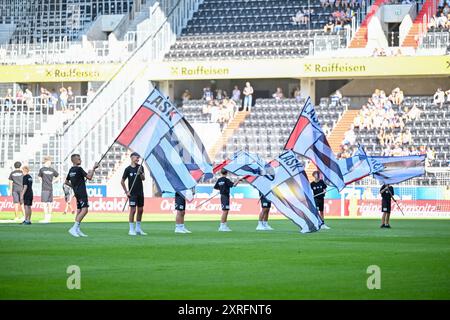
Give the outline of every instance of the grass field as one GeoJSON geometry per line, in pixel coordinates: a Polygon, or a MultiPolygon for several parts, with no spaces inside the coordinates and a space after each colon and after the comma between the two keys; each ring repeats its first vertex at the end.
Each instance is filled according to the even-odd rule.
{"type": "MultiPolygon", "coordinates": [[[[0,299],[450,299],[450,220],[392,220],[392,230],[379,229],[379,220],[328,220],[332,230],[302,235],[290,221],[278,219],[271,222],[276,231],[257,233],[255,220],[235,220],[230,222],[233,233],[217,233],[218,221],[189,221],[187,225],[193,234],[173,234],[173,221],[143,222],[143,229],[150,234],[144,238],[127,236],[128,226],[124,215],[105,216],[91,215],[82,228],[89,238],[73,238],[66,232],[72,223],[63,222],[46,225],[35,223],[30,226],[1,223],[0,228],[0,299]],[[66,288],[67,268],[72,264],[81,268],[81,290],[70,290],[66,288]],[[367,289],[367,267],[375,264],[381,268],[381,290],[367,289]],[[93,222],[101,219],[117,222],[93,222]]],[[[55,221],[72,221],[73,217],[57,215],[55,221]]],[[[7,219],[7,214],[1,214],[0,219],[7,219]]]]}

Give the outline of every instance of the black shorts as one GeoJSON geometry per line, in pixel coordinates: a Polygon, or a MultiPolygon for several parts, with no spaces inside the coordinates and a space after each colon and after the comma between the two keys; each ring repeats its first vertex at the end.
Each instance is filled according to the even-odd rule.
{"type": "Polygon", "coordinates": [[[230,210],[230,196],[228,195],[221,195],[221,206],[222,210],[230,210]]]}
{"type": "Polygon", "coordinates": [[[33,196],[24,196],[23,200],[23,204],[26,206],[32,206],[33,200],[33,196]]]}
{"type": "Polygon", "coordinates": [[[385,213],[391,213],[391,201],[389,200],[382,200],[382,212],[385,213]]]}
{"type": "Polygon", "coordinates": [[[76,197],[77,207],[77,209],[87,208],[89,207],[88,198],[86,197],[79,197],[81,198],[76,197]]]}
{"type": "Polygon", "coordinates": [[[271,202],[264,197],[262,197],[260,198],[261,206],[263,209],[266,208],[270,209],[271,207],[271,202]]]}
{"type": "Polygon", "coordinates": [[[144,195],[131,195],[129,199],[129,206],[132,207],[143,207],[144,205],[144,195]]]}
{"type": "Polygon", "coordinates": [[[185,211],[186,207],[186,202],[185,198],[180,195],[177,194],[175,197],[175,210],[180,211],[185,211]]]}
{"type": "Polygon", "coordinates": [[[316,198],[315,199],[315,204],[318,211],[323,212],[324,210],[324,199],[316,198]]]}

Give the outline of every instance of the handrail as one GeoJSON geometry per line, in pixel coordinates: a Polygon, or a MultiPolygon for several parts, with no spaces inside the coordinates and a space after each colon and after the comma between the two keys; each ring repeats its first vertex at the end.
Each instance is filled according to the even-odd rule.
{"type": "MultiPolygon", "coordinates": [[[[121,64],[111,77],[110,79],[105,82],[95,94],[92,98],[92,100],[86,104],[86,105],[70,123],[61,134],[64,134],[77,120],[89,107],[95,100],[97,97],[111,82],[123,69],[128,62],[147,44],[149,40],[154,39],[155,37],[162,28],[174,11],[179,5],[182,0],[178,0],[177,4],[173,7],[162,23],[160,27],[152,34],[151,34],[143,41],[139,47],[135,49],[125,61],[121,63],[121,64]]],[[[130,87],[132,83],[124,89],[121,93],[114,101],[113,103],[117,101],[124,92],[130,87]]]]}

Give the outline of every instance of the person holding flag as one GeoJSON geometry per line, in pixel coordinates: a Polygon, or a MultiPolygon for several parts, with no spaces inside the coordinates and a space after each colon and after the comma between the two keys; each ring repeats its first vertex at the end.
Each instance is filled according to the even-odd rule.
{"type": "Polygon", "coordinates": [[[227,217],[229,212],[230,206],[230,189],[238,184],[243,178],[239,179],[234,183],[229,179],[227,177],[227,170],[223,168],[221,170],[221,177],[217,181],[213,188],[220,191],[221,199],[221,205],[222,211],[221,222],[218,231],[223,232],[228,232],[232,231],[227,224],[227,217]]]}
{"type": "Polygon", "coordinates": [[[259,231],[270,231],[274,229],[268,224],[268,218],[271,206],[272,203],[260,192],[259,191],[261,207],[261,212],[259,216],[259,219],[258,224],[256,230],[259,231]]]}
{"type": "Polygon", "coordinates": [[[319,171],[314,171],[312,174],[314,178],[314,181],[310,183],[312,191],[313,191],[315,204],[323,222],[322,226],[321,224],[321,229],[325,229],[326,230],[331,229],[325,224],[324,215],[324,199],[327,187],[325,183],[321,178],[320,180],[320,175],[319,171]]]}
{"type": "Polygon", "coordinates": [[[394,190],[392,186],[388,184],[385,184],[381,186],[380,192],[382,199],[382,223],[380,227],[381,228],[391,228],[390,224],[391,202],[391,198],[392,198],[394,194],[394,190]]]}
{"type": "Polygon", "coordinates": [[[129,200],[129,206],[130,210],[129,215],[129,236],[144,235],[148,235],[142,230],[141,226],[144,204],[143,182],[145,179],[144,166],[139,164],[140,156],[136,151],[130,154],[131,164],[124,171],[121,182],[122,187],[129,200]],[[128,191],[124,182],[128,179],[128,191]],[[134,218],[136,214],[136,225],[134,225],[134,218]],[[137,208],[137,215],[136,212],[136,206],[137,208]]]}
{"type": "Polygon", "coordinates": [[[77,213],[75,218],[75,222],[73,226],[69,231],[70,234],[75,237],[88,237],[80,229],[80,225],[82,221],[87,214],[89,205],[85,179],[90,180],[93,178],[95,171],[98,167],[98,163],[94,164],[93,168],[86,173],[81,166],[81,158],[79,154],[71,154],[71,161],[73,165],[69,171],[65,181],[65,184],[73,188],[77,204],[77,213]]]}

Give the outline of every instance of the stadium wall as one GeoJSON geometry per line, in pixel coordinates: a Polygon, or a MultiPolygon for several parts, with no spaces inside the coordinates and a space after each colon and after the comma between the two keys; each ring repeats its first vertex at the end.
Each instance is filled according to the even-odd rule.
{"type": "MultiPolygon", "coordinates": [[[[328,217],[353,218],[364,217],[379,218],[381,214],[380,211],[380,200],[367,200],[347,199],[343,200],[327,199],[324,205],[324,214],[328,217]]],[[[394,204],[392,210],[392,217],[419,218],[450,218],[450,200],[440,201],[433,200],[431,201],[418,201],[406,200],[401,202],[401,206],[404,214],[404,216],[394,204]]],[[[90,213],[102,214],[111,213],[123,214],[122,210],[126,201],[126,197],[96,197],[90,199],[90,213]]],[[[144,214],[175,214],[174,198],[145,198],[144,214]]],[[[255,199],[232,199],[230,206],[230,215],[245,215],[257,217],[260,212],[260,207],[259,202],[255,199]]],[[[188,214],[217,214],[218,218],[221,213],[221,208],[220,199],[214,199],[200,206],[205,199],[196,199],[186,205],[186,210],[188,214]]],[[[12,197],[0,197],[0,212],[10,212],[14,211],[14,206],[12,201],[12,197]]],[[[63,211],[65,204],[63,198],[56,198],[54,204],[54,212],[59,212],[63,211]]],[[[36,197],[32,207],[33,212],[43,212],[43,205],[40,201],[40,197],[36,197]]],[[[273,205],[270,213],[273,215],[281,215],[273,205]]],[[[74,200],[72,205],[75,205],[74,200]]]]}

